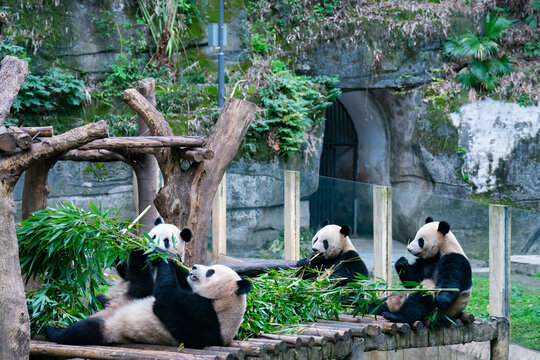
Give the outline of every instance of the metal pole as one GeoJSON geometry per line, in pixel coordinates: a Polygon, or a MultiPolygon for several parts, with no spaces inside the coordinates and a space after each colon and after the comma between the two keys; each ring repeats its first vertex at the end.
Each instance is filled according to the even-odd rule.
{"type": "Polygon", "coordinates": [[[224,14],[223,0],[219,0],[219,13],[218,44],[219,48],[218,59],[218,107],[221,108],[223,107],[224,99],[224,54],[223,50],[224,46],[223,44],[224,36],[224,25],[223,12],[224,14]]]}

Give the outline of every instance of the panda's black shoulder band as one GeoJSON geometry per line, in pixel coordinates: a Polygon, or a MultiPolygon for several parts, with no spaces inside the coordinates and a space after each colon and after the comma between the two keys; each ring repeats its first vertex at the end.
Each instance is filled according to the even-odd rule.
{"type": "Polygon", "coordinates": [[[439,223],[438,230],[438,231],[444,235],[445,235],[449,232],[450,228],[450,226],[446,221],[442,221],[439,223]]]}
{"type": "Polygon", "coordinates": [[[344,235],[345,236],[346,236],[350,235],[351,231],[350,227],[347,225],[343,225],[340,230],[340,233],[344,235]]]}

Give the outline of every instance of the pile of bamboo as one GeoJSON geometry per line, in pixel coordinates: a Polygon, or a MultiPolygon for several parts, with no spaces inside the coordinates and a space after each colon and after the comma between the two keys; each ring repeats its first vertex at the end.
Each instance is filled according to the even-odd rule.
{"type": "Polygon", "coordinates": [[[338,320],[320,320],[314,323],[297,325],[298,334],[260,334],[258,338],[249,339],[244,341],[235,340],[227,347],[208,347],[200,350],[153,345],[131,344],[112,346],[71,346],[32,340],[31,345],[31,356],[66,357],[76,357],[90,359],[181,359],[185,360],[206,359],[224,360],[263,359],[331,359],[352,355],[352,359],[362,359],[362,354],[366,351],[386,351],[403,349],[432,347],[483,341],[491,341],[492,360],[506,359],[509,341],[509,323],[506,318],[494,317],[489,321],[482,319],[476,319],[470,314],[464,314],[446,326],[429,326],[429,323],[418,321],[411,325],[404,323],[392,323],[380,317],[368,316],[358,318],[347,315],[341,315],[338,320]]]}

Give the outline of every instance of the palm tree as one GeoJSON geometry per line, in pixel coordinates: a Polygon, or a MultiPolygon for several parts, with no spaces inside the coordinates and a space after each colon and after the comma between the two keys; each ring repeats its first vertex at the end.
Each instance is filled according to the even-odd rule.
{"type": "Polygon", "coordinates": [[[502,17],[493,16],[488,14],[485,21],[484,31],[484,35],[476,34],[470,31],[456,38],[449,39],[443,44],[445,54],[460,60],[465,60],[467,64],[456,76],[456,80],[463,88],[468,89],[473,88],[478,91],[482,91],[493,92],[495,88],[499,85],[499,78],[511,72],[511,65],[509,57],[505,55],[498,57],[500,48],[498,40],[507,29],[511,25],[513,21],[502,17]]]}

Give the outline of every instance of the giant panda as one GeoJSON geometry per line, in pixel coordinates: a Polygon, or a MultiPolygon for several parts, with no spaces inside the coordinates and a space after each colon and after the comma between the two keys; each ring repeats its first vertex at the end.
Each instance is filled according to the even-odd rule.
{"type": "Polygon", "coordinates": [[[50,327],[46,330],[49,341],[71,345],[103,345],[115,343],[145,343],[177,346],[182,343],[189,348],[201,348],[207,346],[225,346],[229,344],[238,330],[246,308],[246,295],[251,289],[251,283],[238,275],[235,271],[223,265],[215,265],[211,266],[195,265],[191,268],[191,274],[184,270],[184,274],[187,278],[186,287],[177,278],[177,270],[170,261],[156,264],[157,273],[152,296],[133,300],[113,309],[105,309],[64,329],[50,327]]]}
{"type": "MultiPolygon", "coordinates": [[[[339,279],[338,285],[345,285],[353,281],[358,274],[367,278],[369,273],[365,264],[360,257],[351,241],[349,237],[350,231],[349,226],[328,225],[325,221],[324,226],[316,233],[312,239],[312,246],[313,254],[311,259],[303,259],[298,262],[296,266],[321,271],[330,270],[331,272],[330,279],[339,279]]],[[[304,278],[311,278],[317,276],[316,272],[304,272],[304,278]]]]}
{"type": "MultiPolygon", "coordinates": [[[[103,307],[107,307],[114,303],[116,307],[131,299],[143,298],[152,295],[154,283],[155,271],[152,267],[152,265],[147,263],[144,251],[135,249],[129,255],[127,263],[118,264],[116,268],[121,278],[106,294],[99,294],[96,297],[103,307]]],[[[192,231],[186,228],[181,231],[175,225],[163,223],[160,217],[158,217],[148,235],[158,248],[172,253],[180,257],[181,261],[184,261],[185,244],[191,240],[192,236],[192,231]]]]}
{"type": "Polygon", "coordinates": [[[448,317],[453,318],[459,315],[465,308],[470,298],[472,285],[472,273],[470,263],[458,241],[451,231],[448,223],[444,221],[437,222],[428,216],[425,224],[418,230],[413,241],[407,246],[407,250],[417,258],[411,265],[405,257],[401,257],[395,264],[395,268],[402,282],[412,282],[421,283],[423,288],[458,288],[459,292],[441,291],[435,294],[418,292],[404,292],[384,298],[382,304],[376,308],[375,312],[392,321],[412,323],[418,320],[422,320],[432,313],[436,308],[440,310],[448,317]]]}

